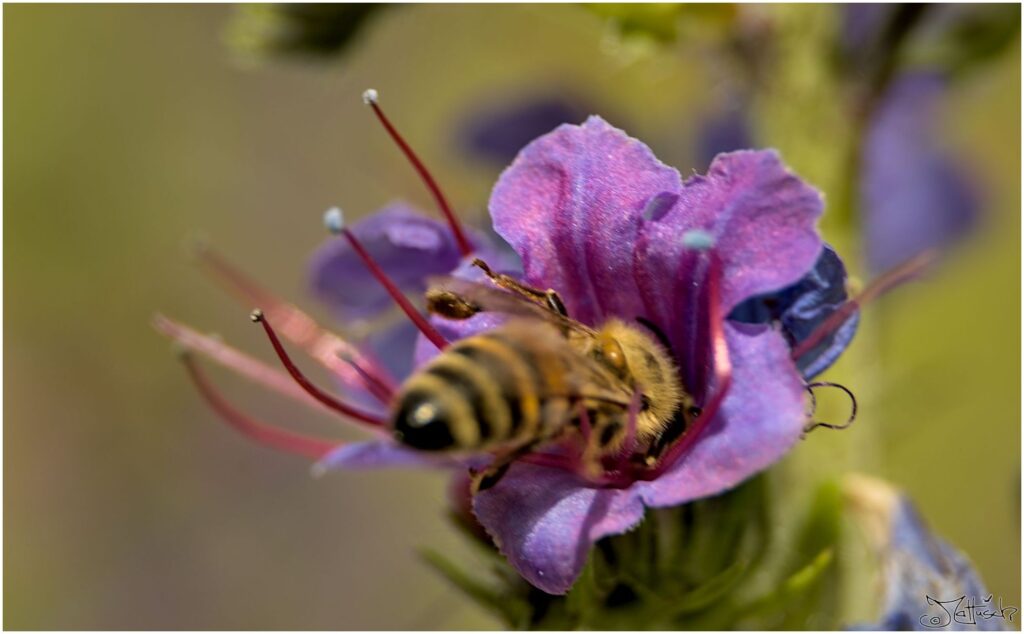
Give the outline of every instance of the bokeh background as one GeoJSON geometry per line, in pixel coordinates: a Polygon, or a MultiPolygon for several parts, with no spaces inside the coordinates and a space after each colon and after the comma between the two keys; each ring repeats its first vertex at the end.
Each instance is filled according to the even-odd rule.
{"type": "MultiPolygon", "coordinates": [[[[430,198],[359,99],[371,85],[467,219],[481,220],[508,141],[500,133],[522,105],[556,118],[598,113],[649,144],[660,158],[686,172],[705,169],[709,151],[743,140],[780,148],[792,168],[825,191],[830,206],[822,227],[861,284],[871,276],[867,235],[927,234],[944,221],[927,213],[950,197],[900,198],[896,208],[916,213],[909,229],[868,229],[844,149],[864,142],[870,126],[852,122],[847,104],[860,96],[837,68],[856,78],[859,22],[835,6],[717,8],[651,18],[623,31],[602,12],[562,6],[400,6],[374,15],[341,53],[309,57],[256,55],[266,29],[231,6],[4,6],[4,300],[4,627],[12,629],[224,628],[365,629],[490,628],[498,624],[417,560],[416,548],[426,544],[472,566],[474,555],[447,524],[444,477],[424,472],[336,474],[314,481],[303,461],[255,446],[219,424],[191,387],[168,345],[149,325],[154,311],[164,312],[270,360],[270,349],[240,307],[201,275],[185,255],[184,243],[201,235],[271,289],[330,319],[308,294],[305,272],[310,252],[325,239],[319,216],[331,204],[362,215],[397,197],[431,211],[430,198]],[[785,72],[767,72],[756,64],[780,64],[785,72]],[[762,44],[775,53],[758,63],[762,44]]],[[[1020,36],[967,29],[977,57],[953,69],[928,107],[927,151],[945,156],[972,191],[969,219],[944,232],[943,260],[927,279],[901,288],[866,310],[852,350],[826,377],[849,385],[861,398],[861,418],[846,434],[815,433],[780,465],[798,492],[832,475],[855,469],[887,478],[910,493],[933,528],[970,555],[991,591],[1020,606],[1020,36]]],[[[293,427],[356,437],[351,431],[216,370],[216,382],[249,411],[293,427]]],[[[881,171],[904,183],[899,169],[923,162],[898,134],[915,120],[895,118],[881,171]]]]}

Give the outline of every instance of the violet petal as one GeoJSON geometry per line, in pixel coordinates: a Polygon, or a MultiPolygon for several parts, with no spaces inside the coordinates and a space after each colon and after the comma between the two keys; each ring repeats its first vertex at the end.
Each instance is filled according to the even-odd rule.
{"type": "Polygon", "coordinates": [[[446,454],[431,454],[412,450],[389,440],[378,440],[343,444],[319,460],[314,467],[318,470],[394,468],[407,467],[459,467],[458,462],[446,454]]]}
{"type": "MultiPolygon", "coordinates": [[[[418,214],[406,205],[395,203],[351,225],[352,232],[402,291],[412,295],[422,294],[426,288],[426,278],[430,275],[445,274],[457,266],[463,257],[446,223],[418,214]]],[[[332,238],[316,251],[312,259],[310,280],[314,294],[334,310],[341,322],[368,319],[391,307],[393,300],[370,273],[346,240],[332,238]]]]}
{"type": "Polygon", "coordinates": [[[634,491],[587,488],[575,475],[563,470],[516,462],[496,486],[476,495],[473,508],[476,516],[511,564],[529,582],[549,594],[564,594],[569,590],[584,566],[591,547],[601,537],[625,532],[641,521],[645,509],[634,491]]]}
{"type": "Polygon", "coordinates": [[[722,265],[721,301],[724,314],[750,296],[777,291],[798,281],[814,266],[823,247],[815,226],[822,209],[821,194],[788,171],[774,151],[763,151],[739,151],[717,156],[706,176],[692,176],[682,187],[678,203],[660,220],[643,224],[636,244],[634,274],[643,298],[645,316],[664,330],[679,363],[685,386],[701,401],[704,397],[706,365],[700,361],[707,358],[706,294],[707,254],[687,249],[682,238],[688,231],[701,230],[715,239],[714,250],[722,265]]]}
{"type": "Polygon", "coordinates": [[[594,325],[610,315],[641,315],[643,307],[632,272],[632,252],[644,209],[651,197],[662,192],[678,193],[681,184],[678,171],[659,162],[644,144],[631,138],[594,115],[581,126],[564,125],[528,145],[502,175],[491,194],[490,209],[495,229],[522,258],[526,282],[554,288],[561,294],[573,319],[594,325]]]}
{"type": "Polygon", "coordinates": [[[634,485],[641,493],[645,504],[654,507],[673,506],[730,489],[780,459],[799,439],[806,420],[803,381],[790,358],[790,349],[780,333],[762,325],[743,325],[726,322],[725,334],[733,367],[731,386],[718,414],[689,452],[683,455],[672,468],[657,480],[634,485]]]}

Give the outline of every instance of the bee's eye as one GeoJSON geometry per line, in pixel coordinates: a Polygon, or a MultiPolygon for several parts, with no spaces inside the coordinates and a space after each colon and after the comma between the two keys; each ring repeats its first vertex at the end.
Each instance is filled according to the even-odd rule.
{"type": "Polygon", "coordinates": [[[599,349],[599,353],[602,359],[612,368],[620,373],[626,370],[626,359],[621,347],[617,340],[609,337],[602,340],[599,349]]]}
{"type": "Polygon", "coordinates": [[[439,407],[435,400],[428,395],[413,393],[403,398],[394,419],[394,433],[397,440],[409,446],[424,450],[443,450],[451,448],[455,443],[451,433],[449,421],[443,409],[439,407]]]}

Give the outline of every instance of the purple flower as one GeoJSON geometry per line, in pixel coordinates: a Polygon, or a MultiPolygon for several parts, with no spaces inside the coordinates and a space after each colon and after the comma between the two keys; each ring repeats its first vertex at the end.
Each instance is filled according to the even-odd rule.
{"type": "Polygon", "coordinates": [[[846,489],[856,516],[864,524],[871,544],[880,559],[884,592],[879,622],[856,628],[875,630],[1007,630],[1018,608],[1001,605],[1002,601],[989,594],[967,558],[948,543],[930,531],[909,499],[883,482],[863,476],[849,476],[846,489]],[[973,604],[978,610],[967,609],[968,604],[973,604]]]}
{"type": "MultiPolygon", "coordinates": [[[[364,263],[347,241],[331,239],[315,252],[310,265],[310,281],[313,294],[328,306],[340,322],[347,324],[360,323],[373,325],[364,343],[396,378],[405,378],[413,369],[412,351],[419,331],[396,310],[391,296],[383,286],[367,272],[364,263]]],[[[402,203],[393,203],[351,225],[351,231],[402,293],[410,297],[423,297],[429,277],[451,273],[462,264],[463,255],[447,224],[424,215],[402,203]]],[[[471,232],[470,237],[476,248],[476,254],[497,264],[510,262],[510,254],[481,232],[471,232]]]]}
{"type": "MultiPolygon", "coordinates": [[[[805,423],[804,379],[829,365],[851,338],[856,314],[823,336],[821,328],[845,301],[845,272],[837,256],[823,244],[815,226],[823,208],[820,194],[787,170],[774,151],[740,151],[717,156],[706,175],[682,180],[677,171],[659,162],[645,145],[594,116],[581,125],[564,125],[528,145],[498,180],[489,203],[495,231],[513,248],[520,262],[494,261],[495,269],[522,273],[523,283],[559,291],[571,318],[593,327],[613,318],[646,324],[659,334],[678,367],[680,381],[702,412],[651,468],[620,459],[598,478],[578,472],[576,437],[516,460],[497,484],[476,494],[471,502],[478,522],[524,579],[546,592],[560,594],[572,587],[595,540],[629,530],[642,520],[645,508],[673,506],[728,490],[780,459],[801,437],[805,423]],[[810,349],[794,359],[794,349],[806,340],[810,349]]],[[[414,364],[422,364],[449,341],[496,327],[501,317],[486,312],[464,321],[424,320],[403,294],[421,292],[427,275],[449,271],[458,277],[479,275],[439,232],[439,226],[405,210],[393,208],[345,229],[337,211],[328,215],[329,225],[348,240],[327,248],[315,259],[314,286],[343,315],[373,315],[383,307],[382,295],[364,285],[368,270],[424,334],[418,340],[414,364]]],[[[278,437],[211,399],[230,422],[266,443],[315,457],[319,469],[424,466],[459,468],[486,465],[489,454],[464,459],[415,451],[386,440],[347,444],[278,437]]],[[[387,417],[351,407],[314,387],[288,357],[264,315],[257,315],[289,372],[318,403],[385,432],[387,417]]],[[[394,387],[363,355],[344,353],[347,384],[363,384],[384,406],[394,387]]],[[[321,355],[317,359],[338,360],[294,333],[289,337],[321,355]]]]}
{"type": "MultiPolygon", "coordinates": [[[[751,298],[789,292],[782,304],[791,307],[808,297],[837,297],[827,285],[845,279],[835,255],[826,262],[838,267],[838,274],[823,275],[818,264],[826,252],[814,226],[823,208],[820,195],[786,170],[772,151],[744,151],[718,156],[708,174],[682,181],[677,171],[658,162],[645,146],[594,116],[580,126],[565,125],[530,144],[498,180],[489,205],[496,230],[521,257],[525,283],[559,291],[572,318],[593,326],[611,318],[647,320],[665,334],[680,368],[682,382],[704,408],[707,419],[698,438],[680,441],[687,449],[655,478],[636,477],[602,487],[560,466],[517,461],[495,487],[479,493],[473,502],[476,516],[509,560],[529,582],[550,593],[565,593],[580,572],[592,543],[604,536],[624,532],[641,521],[645,507],[671,506],[727,490],[779,459],[799,438],[805,423],[803,375],[791,356],[792,342],[803,334],[797,318],[777,329],[771,319],[748,323],[720,318],[751,298]],[[724,347],[731,370],[719,366],[724,347]],[[690,247],[699,236],[709,250],[690,247]]],[[[445,333],[465,336],[494,325],[485,321],[445,333]]],[[[836,348],[826,346],[807,366],[835,357],[836,348]]],[[[421,346],[420,362],[430,355],[429,346],[421,346]]],[[[345,466],[346,459],[334,460],[333,466],[345,466]]]]}

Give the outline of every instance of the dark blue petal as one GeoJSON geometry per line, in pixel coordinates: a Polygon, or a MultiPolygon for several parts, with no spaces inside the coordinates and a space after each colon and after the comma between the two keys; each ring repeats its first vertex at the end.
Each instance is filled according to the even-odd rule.
{"type": "Polygon", "coordinates": [[[887,520],[888,534],[881,536],[884,545],[881,562],[885,589],[881,618],[877,623],[860,626],[856,629],[936,631],[941,630],[974,630],[995,631],[1008,629],[1009,622],[1003,617],[1016,616],[1016,609],[1001,603],[1001,599],[990,594],[966,557],[948,543],[931,532],[925,524],[912,504],[905,496],[893,494],[891,502],[884,504],[883,518],[887,520]],[[1002,606],[1008,609],[1000,616],[980,614],[976,611],[998,612],[1002,606]],[[972,604],[978,609],[972,610],[967,607],[972,604]]]}
{"type": "MultiPolygon", "coordinates": [[[[795,347],[804,340],[838,308],[847,300],[845,267],[835,251],[826,244],[813,269],[800,281],[779,291],[749,298],[735,308],[729,315],[730,320],[743,323],[764,323],[777,322],[791,347],[795,347]]],[[[810,379],[828,368],[839,356],[854,336],[860,316],[855,312],[844,324],[797,360],[797,365],[805,379],[810,379]]]]}

